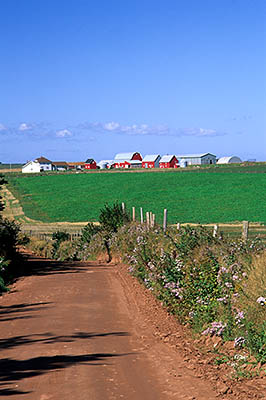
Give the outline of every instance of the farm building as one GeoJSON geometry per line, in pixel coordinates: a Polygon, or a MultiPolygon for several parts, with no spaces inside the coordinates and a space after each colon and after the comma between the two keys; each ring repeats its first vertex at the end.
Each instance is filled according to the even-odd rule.
{"type": "Polygon", "coordinates": [[[77,169],[75,170],[83,170],[85,167],[85,162],[68,162],[69,169],[73,170],[77,169]]]}
{"type": "Polygon", "coordinates": [[[228,156],[224,157],[221,157],[217,162],[217,164],[226,164],[237,163],[241,163],[242,161],[239,157],[235,156],[228,156]]]}
{"type": "Polygon", "coordinates": [[[42,156],[38,158],[34,161],[37,162],[40,164],[40,171],[51,171],[52,169],[52,162],[46,158],[42,156]]]}
{"type": "Polygon", "coordinates": [[[185,167],[185,166],[192,165],[199,165],[216,164],[216,156],[210,153],[203,153],[201,154],[196,154],[178,155],[176,156],[180,164],[181,165],[185,167]]]}
{"type": "Polygon", "coordinates": [[[177,168],[178,166],[178,161],[175,155],[165,155],[160,159],[159,166],[161,168],[177,168]]]}
{"type": "Polygon", "coordinates": [[[97,169],[97,165],[95,160],[91,158],[90,158],[86,160],[85,165],[85,169],[97,169]]]}
{"type": "Polygon", "coordinates": [[[130,168],[142,168],[142,161],[138,160],[131,160],[129,161],[130,165],[130,168]]]}
{"type": "Polygon", "coordinates": [[[101,161],[97,163],[97,166],[101,169],[109,169],[113,168],[114,164],[114,160],[101,160],[101,161]]]}
{"type": "Polygon", "coordinates": [[[142,161],[142,157],[140,153],[136,152],[131,152],[133,153],[119,153],[115,156],[114,163],[114,167],[117,168],[127,168],[136,167],[134,168],[140,167],[142,166],[141,161],[142,161]],[[139,163],[135,162],[138,161],[139,161],[139,163]]]}
{"type": "Polygon", "coordinates": [[[22,173],[39,173],[41,171],[40,164],[39,162],[35,161],[29,161],[24,165],[22,167],[22,173]]]}
{"type": "Polygon", "coordinates": [[[159,163],[161,159],[161,156],[157,154],[158,155],[147,155],[143,158],[142,163],[142,168],[159,168],[159,163]]]}
{"type": "Polygon", "coordinates": [[[64,161],[56,161],[52,162],[52,170],[57,171],[65,171],[69,169],[68,163],[64,161]]]}

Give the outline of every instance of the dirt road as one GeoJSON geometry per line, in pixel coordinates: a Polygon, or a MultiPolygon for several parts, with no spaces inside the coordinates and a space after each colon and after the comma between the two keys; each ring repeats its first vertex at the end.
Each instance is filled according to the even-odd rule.
{"type": "Polygon", "coordinates": [[[186,360],[165,342],[159,339],[146,316],[151,311],[143,310],[141,299],[120,272],[119,267],[94,262],[88,263],[61,263],[30,257],[29,264],[33,270],[30,275],[19,280],[13,285],[10,293],[4,295],[0,300],[1,339],[0,344],[1,355],[0,368],[0,396],[7,399],[48,400],[115,400],[119,399],[136,400],[166,400],[170,399],[183,400],[211,400],[217,398],[210,382],[187,367],[186,360]]]}

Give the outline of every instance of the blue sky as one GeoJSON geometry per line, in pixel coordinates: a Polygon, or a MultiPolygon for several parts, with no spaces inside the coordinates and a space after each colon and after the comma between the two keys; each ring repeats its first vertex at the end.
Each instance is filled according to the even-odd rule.
{"type": "Polygon", "coordinates": [[[42,155],[52,160],[81,161],[93,156],[96,160],[111,159],[116,152],[139,151],[143,154],[177,154],[211,152],[219,157],[225,155],[236,155],[245,160],[253,158],[266,161],[266,0],[97,0],[0,0],[0,162],[24,162],[42,155]]]}

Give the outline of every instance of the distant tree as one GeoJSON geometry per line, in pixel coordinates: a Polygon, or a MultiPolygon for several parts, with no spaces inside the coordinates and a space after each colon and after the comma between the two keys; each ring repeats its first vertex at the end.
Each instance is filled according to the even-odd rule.
{"type": "Polygon", "coordinates": [[[4,207],[4,205],[2,201],[1,200],[2,200],[1,191],[2,186],[7,183],[7,182],[4,177],[4,176],[0,174],[0,213],[3,211],[4,207]]]}

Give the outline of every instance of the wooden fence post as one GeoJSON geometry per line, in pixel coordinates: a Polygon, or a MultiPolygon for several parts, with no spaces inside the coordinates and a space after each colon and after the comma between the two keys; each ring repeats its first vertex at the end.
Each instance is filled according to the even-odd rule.
{"type": "Polygon", "coordinates": [[[167,226],[167,209],[164,209],[163,225],[163,232],[166,232],[167,226]]]}
{"type": "Polygon", "coordinates": [[[146,223],[148,228],[149,226],[149,221],[150,223],[149,218],[149,212],[146,212],[146,223]]]}
{"type": "Polygon", "coordinates": [[[179,232],[180,228],[180,223],[177,223],[177,229],[179,232]]]}
{"type": "Polygon", "coordinates": [[[242,237],[245,242],[248,238],[249,222],[250,221],[243,221],[243,224],[242,237]]]}
{"type": "Polygon", "coordinates": [[[122,211],[124,214],[125,210],[125,204],[126,203],[122,202],[122,211]]]}
{"type": "Polygon", "coordinates": [[[152,226],[152,220],[153,222],[152,217],[152,212],[150,212],[149,215],[149,222],[151,228],[152,226]]]}
{"type": "Polygon", "coordinates": [[[140,221],[142,225],[143,223],[143,210],[141,206],[140,211],[140,217],[141,221],[140,221]]]}
{"type": "Polygon", "coordinates": [[[217,237],[218,230],[218,226],[219,225],[215,224],[213,230],[213,236],[214,238],[217,237]]]}
{"type": "Polygon", "coordinates": [[[132,207],[132,220],[135,221],[135,207],[132,207]]]}

